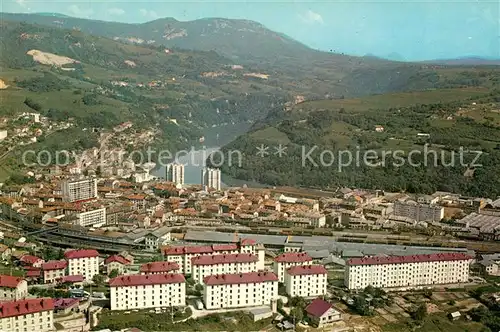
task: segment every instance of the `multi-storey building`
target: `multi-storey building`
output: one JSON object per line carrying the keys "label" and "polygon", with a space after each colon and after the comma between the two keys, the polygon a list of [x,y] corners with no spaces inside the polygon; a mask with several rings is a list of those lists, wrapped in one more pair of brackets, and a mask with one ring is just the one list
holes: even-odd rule
{"label": "multi-storey building", "polygon": [[140,270],[140,274],[154,274],[175,273],[179,273],[179,269],[180,269],[178,264],[174,262],[164,261],[160,261],[156,262],[152,262],[146,263],[141,265]]}
{"label": "multi-storey building", "polygon": [[220,190],[221,188],[221,173],[220,169],[208,168],[203,168],[202,171],[201,181],[202,183],[202,187],[206,189],[210,189],[211,188],[216,190]]}
{"label": "multi-storey building", "polygon": [[54,299],[46,298],[35,298],[33,299],[27,299],[4,302],[0,303],[0,331],[17,332],[24,332],[28,331],[33,332],[55,331],[53,316],[54,306]]}
{"label": "multi-storey building", "polygon": [[100,227],[105,225],[106,223],[106,208],[103,208],[99,209],[91,210],[84,212],[78,213],[77,217],[76,222],[79,226],[88,227]]}
{"label": "multi-storey building", "polygon": [[323,265],[300,265],[286,269],[285,274],[284,281],[287,294],[288,294],[292,297],[298,296],[307,298],[310,297],[318,297],[326,294],[327,288],[327,271]]}
{"label": "multi-storey building", "polygon": [[61,189],[64,201],[71,202],[86,200],[97,198],[97,183],[96,179],[80,179],[76,180],[67,180],[62,183]]}
{"label": "multi-storey building", "polygon": [[187,274],[191,274],[191,259],[198,256],[209,255],[229,254],[244,253],[249,253],[257,255],[259,259],[257,266],[257,270],[264,270],[264,264],[265,252],[263,247],[256,244],[254,240],[250,239],[241,239],[238,243],[226,244],[220,244],[208,246],[198,246],[168,247],[163,250],[163,253],[167,261],[174,262],[178,264],[180,268],[180,273]]}
{"label": "multi-storey building", "polygon": [[440,206],[424,204],[420,204],[414,201],[402,202],[396,201],[394,204],[394,210],[393,215],[401,217],[409,218],[418,222],[423,221],[432,221],[430,222],[440,221],[444,216],[444,208]]}
{"label": "multi-storey building", "polygon": [[41,271],[42,269],[43,279],[44,283],[51,283],[56,282],[56,280],[65,276],[66,274],[66,269],[68,265],[67,261],[63,260],[52,260],[42,264]]}
{"label": "multi-storey building", "polygon": [[427,254],[407,256],[402,256],[355,258],[348,260],[345,271],[345,284],[348,289],[363,289],[369,285],[382,288],[427,286],[431,285],[442,284],[460,283],[467,282],[469,278],[469,266],[472,261],[472,257],[463,253],[438,253],[434,254]]}
{"label": "multi-storey building", "polygon": [[106,267],[106,271],[108,274],[115,270],[118,272],[118,275],[123,275],[126,271],[126,267],[131,264],[131,262],[123,256],[115,254],[106,258],[104,262],[104,266]]}
{"label": "multi-storey building", "polygon": [[278,298],[278,278],[273,272],[249,272],[248,273],[213,275],[204,278],[203,300],[207,309],[233,308],[269,305]]}
{"label": "multi-storey building", "polygon": [[166,165],[166,180],[170,182],[172,182],[179,185],[184,185],[184,164],[178,163],[171,163]]}
{"label": "multi-storey building", "polygon": [[277,256],[274,260],[273,265],[273,269],[274,273],[278,276],[280,282],[284,282],[285,275],[285,271],[289,268],[295,266],[308,265],[312,265],[312,257],[308,254],[304,252],[287,252]]}
{"label": "multi-storey building", "polygon": [[258,256],[251,254],[243,254],[240,253],[236,254],[208,255],[196,257],[192,259],[192,277],[195,282],[202,284],[205,277],[211,275],[244,273],[257,271]]}
{"label": "multi-storey building", "polygon": [[111,310],[125,310],[177,306],[184,306],[186,296],[185,277],[181,274],[150,274],[146,275],[131,275],[121,276],[111,279],[109,282],[111,292],[110,293]]}
{"label": "multi-storey building", "polygon": [[65,257],[68,262],[68,275],[82,275],[87,282],[91,282],[95,274],[99,274],[99,254],[96,250],[90,249],[80,249],[78,250],[72,250],[65,253]]}
{"label": "multi-storey building", "polygon": [[27,281],[21,278],[7,275],[0,275],[0,300],[19,300],[25,298],[28,294],[28,290]]}

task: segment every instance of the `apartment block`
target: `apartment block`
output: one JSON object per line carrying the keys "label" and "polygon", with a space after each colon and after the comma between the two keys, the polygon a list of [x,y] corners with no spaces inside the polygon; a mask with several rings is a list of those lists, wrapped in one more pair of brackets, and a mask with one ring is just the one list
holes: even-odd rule
{"label": "apartment block", "polygon": [[114,278],[109,281],[111,310],[125,310],[177,306],[185,306],[186,290],[185,279],[183,275],[179,274],[149,274],[147,275],[131,275],[121,276]]}
{"label": "apartment block", "polygon": [[369,285],[382,288],[427,286],[443,284],[447,284],[468,282],[469,276],[469,266],[473,259],[471,256],[461,253],[438,253],[434,254],[429,254],[406,256],[354,258],[347,261],[345,272],[345,284],[348,289],[363,289]]}
{"label": "apartment block", "polygon": [[394,203],[394,210],[393,215],[401,217],[409,218],[418,222],[423,221],[429,221],[434,222],[439,221],[444,218],[444,208],[440,206],[431,205],[425,204],[420,204],[414,201],[402,202],[398,201]]}
{"label": "apartment block", "polygon": [[257,270],[258,256],[251,254],[243,254],[240,253],[236,254],[208,255],[196,257],[192,259],[192,277],[195,282],[203,284],[205,277],[212,275],[235,274],[239,273],[256,272]]}
{"label": "apartment block", "polygon": [[294,266],[311,265],[312,263],[312,259],[309,254],[302,252],[288,252],[280,255],[275,258],[273,264],[273,269],[274,273],[278,276],[279,282],[283,283],[285,278],[285,271],[289,268]]}
{"label": "apartment block", "polygon": [[86,227],[100,227],[105,225],[106,223],[106,208],[100,208],[102,209],[97,209],[79,213],[78,216],[77,214],[78,218],[76,221],[77,222],[79,226]]}
{"label": "apartment block", "polygon": [[289,268],[285,271],[285,276],[284,281],[287,294],[288,294],[292,297],[298,296],[306,298],[322,296],[326,294],[327,288],[327,271],[323,265],[300,265]]}
{"label": "apartment block", "polygon": [[167,181],[175,183],[177,185],[184,185],[184,171],[185,169],[183,164],[179,163],[171,163],[166,165],[166,179]]}
{"label": "apartment block", "polygon": [[99,254],[96,250],[90,249],[79,249],[77,250],[72,250],[65,253],[65,258],[68,262],[68,275],[82,275],[87,282],[91,282],[95,274],[99,274]]}
{"label": "apartment block", "polygon": [[221,173],[220,169],[208,168],[203,168],[202,171],[201,181],[202,185],[203,188],[208,189],[213,188],[211,189],[220,190],[221,188]]}
{"label": "apartment block", "polygon": [[0,275],[0,300],[4,301],[5,300],[19,300],[27,297],[28,293],[28,288],[27,281],[21,278],[8,275]]}
{"label": "apartment block", "polygon": [[159,261],[157,262],[152,262],[146,263],[141,265],[140,270],[140,274],[144,275],[149,274],[156,274],[175,273],[179,273],[180,268],[178,264],[174,262],[163,261]]}
{"label": "apartment block", "polygon": [[33,332],[55,331],[53,315],[54,309],[54,301],[49,298],[36,298],[34,299],[27,299],[4,302],[0,303],[0,331],[17,332],[24,332],[28,331]]}
{"label": "apartment block", "polygon": [[43,275],[43,279],[44,283],[54,283],[58,279],[64,277],[66,274],[66,269],[68,265],[67,261],[63,260],[52,260],[46,262],[42,264],[41,268]]}
{"label": "apartment block", "polygon": [[97,198],[97,183],[96,179],[80,179],[78,180],[67,180],[62,182],[61,188],[63,200],[67,202],[72,202],[92,199]]}
{"label": "apartment block", "polygon": [[278,278],[273,272],[250,272],[248,273],[213,275],[204,278],[203,300],[207,309],[234,308],[271,305],[271,302],[278,299]]}

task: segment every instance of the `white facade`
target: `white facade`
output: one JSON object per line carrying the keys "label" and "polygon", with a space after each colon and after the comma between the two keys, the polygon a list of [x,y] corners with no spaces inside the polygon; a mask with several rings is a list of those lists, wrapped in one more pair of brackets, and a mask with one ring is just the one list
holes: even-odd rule
{"label": "white facade", "polygon": [[216,190],[220,190],[221,188],[221,173],[220,169],[208,168],[203,168],[202,173],[201,179],[202,181],[202,187],[207,189],[212,188]]}
{"label": "white facade", "polygon": [[19,300],[25,298],[28,294],[28,288],[27,281],[21,278],[5,275],[0,275],[0,300]]}
{"label": "white facade", "polygon": [[68,262],[68,275],[82,275],[87,282],[91,282],[95,274],[99,274],[99,257],[97,251],[93,250],[73,250],[65,254],[65,257]]}
{"label": "white facade", "polygon": [[0,141],[5,140],[3,139],[7,138],[8,134],[7,130],[0,130]]}
{"label": "white facade", "polygon": [[100,208],[102,209],[98,209],[79,213],[78,215],[78,219],[77,221],[79,226],[88,227],[100,227],[105,225],[106,223],[106,208]]}
{"label": "white facade", "polygon": [[110,280],[110,296],[111,310],[125,310],[177,306],[185,306],[186,290],[184,275],[176,274],[155,274],[153,275],[132,275],[120,276]]}
{"label": "white facade", "polygon": [[251,254],[232,254],[228,255],[208,255],[195,258],[192,259],[192,277],[194,281],[200,284],[203,284],[204,278],[211,275],[244,273],[257,271],[258,256]]}
{"label": "white facade", "polygon": [[171,241],[171,234],[172,233],[168,232],[160,236],[151,233],[145,236],[145,243],[146,247],[150,250],[157,250],[161,248],[161,246],[165,245]]}
{"label": "white facade", "polygon": [[325,295],[327,291],[327,270],[321,265],[307,265],[305,266],[298,266],[292,267],[286,270],[284,280],[286,291],[291,297],[297,296],[307,298]]}
{"label": "white facade", "polygon": [[62,191],[63,199],[68,202],[71,202],[96,198],[97,196],[97,183],[96,179],[82,179],[80,180],[67,180],[62,183]]}
{"label": "white facade", "polygon": [[234,308],[271,305],[271,302],[278,299],[278,280],[275,274],[271,272],[251,272],[249,273],[218,275],[213,275],[205,278],[205,284],[203,292],[203,299],[207,309]]}
{"label": "white facade", "polygon": [[167,181],[175,183],[175,184],[184,185],[184,165],[179,163],[171,163],[166,166],[166,179]]}
{"label": "white facade", "polygon": [[44,299],[38,298],[36,299],[15,301],[0,303],[0,331],[11,332],[37,332],[54,331],[53,308],[54,308],[52,299]]}
{"label": "white facade", "polygon": [[444,208],[440,206],[429,205],[425,204],[420,204],[413,201],[411,202],[400,202],[398,201],[394,203],[394,210],[393,215],[408,218],[417,221],[439,221],[444,218]]}
{"label": "white facade", "polygon": [[347,262],[345,273],[345,284],[348,289],[363,289],[369,285],[382,288],[426,286],[441,284],[447,284],[468,282],[469,276],[469,266],[472,261],[471,257],[461,253],[445,253],[441,254],[421,255],[394,257],[372,257],[361,259],[352,259]]}
{"label": "white facade", "polygon": [[299,252],[288,252],[283,254],[282,254],[275,258],[273,264],[273,269],[274,273],[278,276],[279,282],[283,283],[285,279],[285,271],[289,268],[294,267],[292,266],[311,265],[312,263],[312,259],[307,253]]}

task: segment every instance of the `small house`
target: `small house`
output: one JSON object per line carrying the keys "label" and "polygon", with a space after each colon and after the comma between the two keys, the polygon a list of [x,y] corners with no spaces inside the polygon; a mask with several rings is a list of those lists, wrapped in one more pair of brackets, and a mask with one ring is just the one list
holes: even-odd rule
{"label": "small house", "polygon": [[334,308],[330,303],[322,299],[317,298],[308,305],[305,310],[309,318],[316,326],[321,327],[326,324],[331,323],[337,321],[341,319],[341,313]]}

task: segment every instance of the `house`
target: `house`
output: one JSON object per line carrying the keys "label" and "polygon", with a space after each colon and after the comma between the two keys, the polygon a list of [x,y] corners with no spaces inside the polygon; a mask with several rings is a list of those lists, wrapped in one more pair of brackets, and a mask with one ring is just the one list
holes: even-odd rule
{"label": "house", "polygon": [[64,254],[65,258],[68,262],[68,275],[83,275],[85,280],[88,282],[92,281],[94,275],[99,274],[99,254],[96,250],[90,249],[80,249],[76,250],[72,250],[68,251]]}
{"label": "house", "polygon": [[77,298],[59,298],[54,300],[54,313],[59,314],[64,314],[66,315],[71,313],[72,312],[78,312],[79,308],[80,300]]}
{"label": "house", "polygon": [[44,262],[44,260],[38,257],[31,255],[23,255],[19,260],[22,266],[30,266],[36,268],[41,268],[41,267]]}
{"label": "house", "polygon": [[454,311],[456,312],[453,312],[449,314],[449,318],[452,320],[457,320],[461,317],[461,313],[458,311]]}
{"label": "house", "polygon": [[375,127],[375,131],[378,132],[384,132],[384,127],[380,125],[376,125]]}
{"label": "house", "polygon": [[320,298],[317,298],[308,305],[305,310],[307,315],[314,324],[319,328],[326,324],[341,320],[341,313],[335,309],[333,307],[330,303]]}
{"label": "house", "polygon": [[118,275],[121,275],[125,273],[126,268],[131,262],[124,257],[120,255],[112,255],[107,258],[104,262],[105,268],[106,266],[106,271],[108,275],[114,270],[118,270]]}
{"label": "house", "polygon": [[164,245],[170,242],[171,240],[171,232],[170,234],[171,229],[168,227],[161,227],[145,235],[145,243],[147,248],[152,251],[155,251],[159,249]]}
{"label": "house", "polygon": [[2,261],[6,261],[10,260],[12,254],[12,250],[7,246],[3,244],[0,244],[0,257]]}
{"label": "house", "polygon": [[64,260],[52,260],[42,264],[41,269],[43,272],[43,277],[44,283],[52,283],[56,281],[58,279],[65,276],[68,263]]}
{"label": "house", "polygon": [[27,282],[21,278],[7,275],[0,275],[0,300],[17,300],[25,298],[28,294],[28,289]]}

